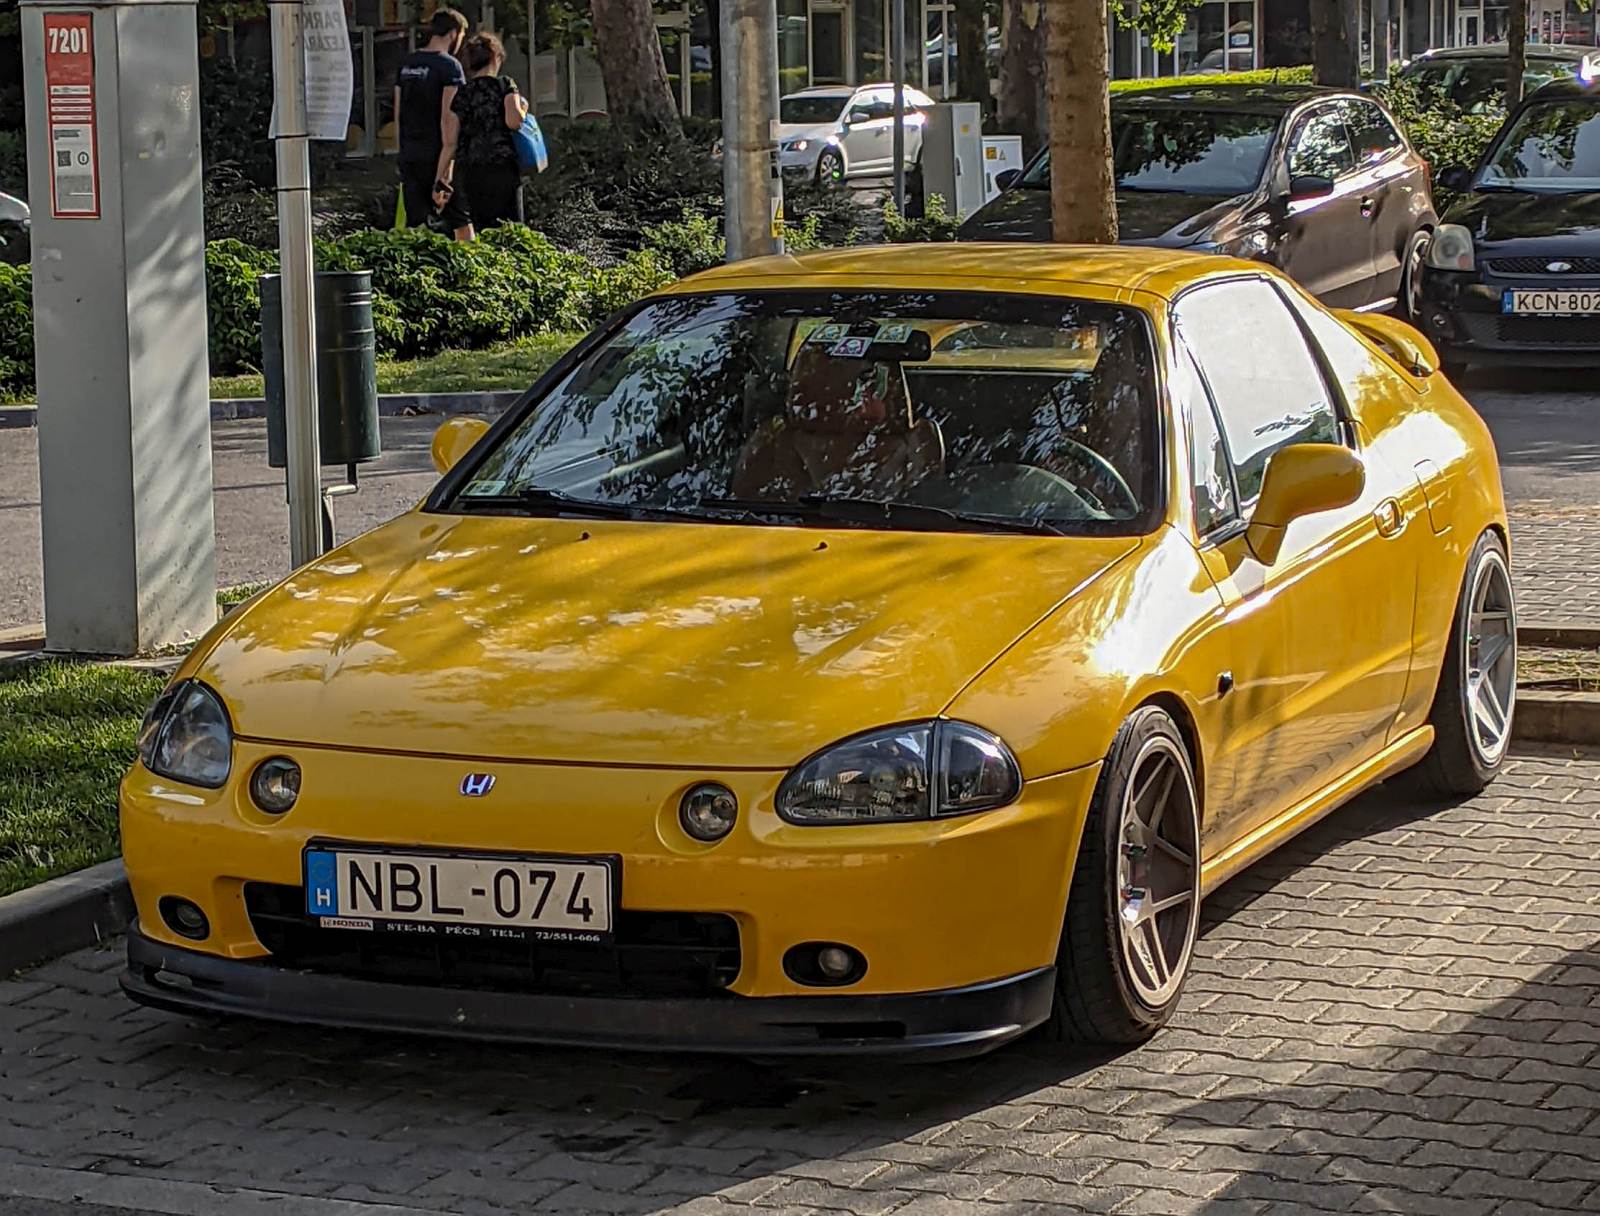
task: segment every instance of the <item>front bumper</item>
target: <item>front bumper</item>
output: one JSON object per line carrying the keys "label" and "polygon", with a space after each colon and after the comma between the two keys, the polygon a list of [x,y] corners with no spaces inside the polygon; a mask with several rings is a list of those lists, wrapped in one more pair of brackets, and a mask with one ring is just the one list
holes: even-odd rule
{"label": "front bumper", "polygon": [[[1421,327],[1445,359],[1493,365],[1538,364],[1588,366],[1600,365],[1600,319],[1591,316],[1555,317],[1506,315],[1502,310],[1503,293],[1510,289],[1549,289],[1551,279],[1512,279],[1482,271],[1458,272],[1428,269],[1423,278]],[[1588,288],[1596,286],[1594,279],[1574,277],[1558,284],[1563,287]]]}
{"label": "front bumper", "polygon": [[152,940],[135,924],[130,931],[123,989],[136,1002],[176,1012],[252,1016],[282,1021],[392,1032],[431,1033],[467,1038],[615,1049],[657,1049],[751,1055],[912,1053],[940,1057],[973,1055],[996,1048],[1044,1022],[1052,1009],[1055,969],[1049,966],[996,981],[953,989],[880,996],[821,996],[624,999],[516,993],[396,983],[294,970],[263,960],[229,959]]}

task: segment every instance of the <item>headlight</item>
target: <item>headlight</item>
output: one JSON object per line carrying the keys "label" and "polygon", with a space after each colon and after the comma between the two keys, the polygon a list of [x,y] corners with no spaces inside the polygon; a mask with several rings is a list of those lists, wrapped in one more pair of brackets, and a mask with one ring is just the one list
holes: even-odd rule
{"label": "headlight", "polygon": [[789,152],[803,152],[807,150],[810,145],[810,141],[806,139],[799,139],[788,141],[781,144],[781,150]]}
{"label": "headlight", "polygon": [[940,720],[872,731],[843,740],[810,757],[791,772],[779,787],[776,803],[780,816],[791,823],[810,825],[916,820],[992,809],[1013,801],[1021,791],[1021,771],[1012,753],[998,737],[970,724]]}
{"label": "headlight", "polygon": [[1476,267],[1473,241],[1470,231],[1461,225],[1451,224],[1441,224],[1435,231],[1429,246],[1426,262],[1428,266],[1437,269],[1460,271],[1473,271]]}
{"label": "headlight", "polygon": [[189,680],[170,687],[159,696],[140,728],[138,743],[139,755],[146,768],[158,775],[193,785],[217,789],[226,783],[231,769],[232,733],[227,713],[216,693],[198,681]]}

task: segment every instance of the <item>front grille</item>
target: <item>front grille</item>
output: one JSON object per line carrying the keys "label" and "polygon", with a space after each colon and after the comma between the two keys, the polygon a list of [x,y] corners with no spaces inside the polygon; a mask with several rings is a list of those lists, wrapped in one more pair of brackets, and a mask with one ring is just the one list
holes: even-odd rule
{"label": "front grille", "polygon": [[[1573,275],[1600,275],[1600,257],[1584,256],[1569,257],[1549,256],[1531,257],[1525,256],[1486,259],[1486,267],[1495,274],[1525,276],[1529,275],[1563,278]],[[1552,272],[1548,268],[1552,262],[1565,262],[1571,267],[1568,271]]]}
{"label": "front grille", "polygon": [[571,996],[651,997],[700,997],[721,994],[740,972],[741,954],[738,926],[731,916],[706,913],[671,913],[619,910],[614,940],[605,945],[467,938],[394,932],[326,929],[306,913],[302,887],[248,882],[244,888],[245,905],[256,936],[277,962],[293,968],[397,983]]}
{"label": "front grille", "polygon": [[1600,346],[1600,316],[1518,316],[1502,314],[1496,318],[1496,338],[1499,342],[1520,345],[1581,346]]}

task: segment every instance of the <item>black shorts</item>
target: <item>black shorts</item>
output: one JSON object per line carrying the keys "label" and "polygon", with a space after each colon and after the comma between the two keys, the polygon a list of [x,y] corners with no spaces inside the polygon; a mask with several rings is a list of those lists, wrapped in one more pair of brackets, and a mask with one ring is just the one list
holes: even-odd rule
{"label": "black shorts", "polygon": [[400,162],[399,167],[407,225],[413,227],[425,227],[432,216],[439,215],[451,231],[469,226],[471,221],[467,200],[459,182],[454,183],[455,189],[442,209],[435,209],[432,196],[437,170],[437,160],[419,162]]}
{"label": "black shorts", "polygon": [[457,184],[466,188],[468,206],[474,227],[483,230],[505,222],[522,220],[521,176],[518,165],[512,164],[456,165]]}

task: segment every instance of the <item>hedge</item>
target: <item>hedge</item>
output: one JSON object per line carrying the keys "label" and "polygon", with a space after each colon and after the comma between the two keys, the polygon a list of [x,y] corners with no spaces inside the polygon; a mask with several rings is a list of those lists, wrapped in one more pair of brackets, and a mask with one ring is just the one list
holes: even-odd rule
{"label": "hedge", "polygon": [[34,343],[31,286],[31,270],[30,266],[0,263],[0,401],[32,391],[34,380]]}
{"label": "hedge", "polygon": [[1188,88],[1226,85],[1313,84],[1313,69],[1309,66],[1290,67],[1164,77],[1114,80],[1110,82],[1110,93],[1115,93],[1154,88]]}

